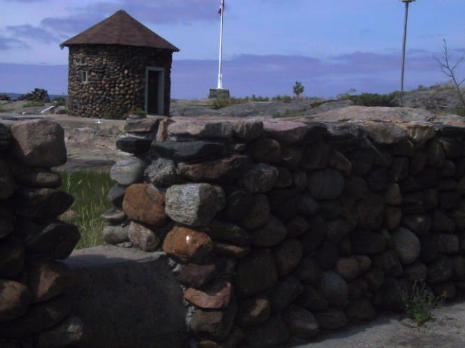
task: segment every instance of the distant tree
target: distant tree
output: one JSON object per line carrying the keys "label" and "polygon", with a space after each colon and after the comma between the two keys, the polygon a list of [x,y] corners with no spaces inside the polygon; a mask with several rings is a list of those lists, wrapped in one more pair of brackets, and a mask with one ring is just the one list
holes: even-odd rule
{"label": "distant tree", "polygon": [[297,98],[301,97],[300,96],[304,91],[304,87],[301,82],[297,81],[296,81],[294,86],[293,87],[293,91]]}
{"label": "distant tree", "polygon": [[465,107],[465,97],[463,92],[461,88],[462,85],[465,81],[465,79],[460,80],[457,78],[456,71],[457,67],[464,61],[465,57],[463,54],[455,63],[451,63],[451,57],[449,53],[447,44],[446,39],[443,39],[442,52],[442,58],[435,57],[435,61],[436,60],[440,66],[442,72],[450,79],[463,107]]}

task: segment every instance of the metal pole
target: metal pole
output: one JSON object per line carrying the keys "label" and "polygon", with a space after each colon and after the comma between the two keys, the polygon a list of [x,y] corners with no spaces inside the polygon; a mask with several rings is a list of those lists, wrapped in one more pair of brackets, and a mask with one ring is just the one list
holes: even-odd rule
{"label": "metal pole", "polygon": [[400,106],[403,106],[404,85],[404,78],[405,58],[406,45],[407,29],[408,16],[409,2],[411,1],[404,1],[405,3],[405,7],[404,26],[403,39],[402,58],[401,77],[401,81],[400,102]]}
{"label": "metal pole", "polygon": [[222,76],[222,46],[223,36],[224,8],[224,1],[222,0],[221,5],[221,11],[220,30],[220,36],[219,55],[218,78],[217,89],[223,89]]}

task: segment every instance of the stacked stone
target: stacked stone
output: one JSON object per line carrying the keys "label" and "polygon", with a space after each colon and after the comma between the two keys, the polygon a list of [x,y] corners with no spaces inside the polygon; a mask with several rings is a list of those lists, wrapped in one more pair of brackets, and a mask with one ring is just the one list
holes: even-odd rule
{"label": "stacked stone", "polygon": [[61,176],[49,168],[66,163],[66,152],[63,129],[57,124],[43,119],[13,123],[0,123],[0,347],[63,347],[79,343],[83,335],[83,326],[79,318],[70,315],[71,302],[67,293],[72,283],[72,277],[68,268],[61,261],[69,255],[80,238],[80,234],[75,226],[57,220],[57,216],[66,211],[73,202],[73,197],[57,189],[61,183]]}
{"label": "stacked stone", "polygon": [[104,215],[113,225],[105,229],[105,239],[112,244],[133,245],[147,251],[162,250],[171,256],[176,264],[173,269],[184,290],[184,297],[189,306],[188,327],[200,347],[274,347],[292,340],[309,340],[323,331],[340,329],[352,321],[374,319],[377,310],[402,310],[402,300],[416,282],[425,282],[428,290],[447,299],[455,297],[457,292],[465,288],[465,199],[465,129],[457,126],[439,126],[427,123],[397,123],[373,122],[319,123],[304,119],[292,121],[269,121],[230,119],[151,118],[127,123],[128,136],[118,141],[118,148],[135,155],[114,165],[111,176],[119,183],[108,194],[116,207]]}

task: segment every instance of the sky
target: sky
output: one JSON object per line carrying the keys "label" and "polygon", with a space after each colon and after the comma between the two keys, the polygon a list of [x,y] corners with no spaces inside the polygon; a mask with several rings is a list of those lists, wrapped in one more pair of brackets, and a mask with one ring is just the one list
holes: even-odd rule
{"label": "sky", "polygon": [[[404,4],[398,0],[225,0],[223,64],[223,87],[231,90],[231,95],[239,97],[254,94],[258,96],[292,95],[292,87],[297,80],[303,83],[306,96],[333,97],[352,89],[362,92],[385,93],[400,89],[401,48],[404,14]],[[209,88],[215,88],[217,83],[219,29],[218,0],[0,0],[0,92],[26,93],[36,87],[47,89],[52,94],[66,94],[68,49],[60,49],[60,43],[122,9],[181,50],[173,56],[172,79],[172,98],[190,98],[207,97]],[[447,81],[435,59],[441,56],[443,39],[446,39],[453,62],[465,54],[465,0],[418,0],[410,4],[408,28],[405,85],[407,90]],[[458,67],[457,75],[465,78],[465,63]]]}

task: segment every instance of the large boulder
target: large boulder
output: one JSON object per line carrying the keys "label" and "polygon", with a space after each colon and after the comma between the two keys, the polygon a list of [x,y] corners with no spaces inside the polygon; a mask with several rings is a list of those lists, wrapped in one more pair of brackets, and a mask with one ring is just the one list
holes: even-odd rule
{"label": "large boulder", "polygon": [[15,281],[0,279],[0,322],[11,320],[19,317],[25,314],[31,301],[31,295],[26,286],[22,284]]}
{"label": "large boulder", "polygon": [[50,167],[62,165],[66,162],[67,156],[64,138],[64,130],[59,124],[46,120],[40,119],[21,122],[16,123],[11,126],[11,133],[13,138],[12,147],[12,154],[19,159],[25,164],[32,167]]}
{"label": "large boulder", "polygon": [[244,174],[243,179],[243,184],[245,188],[249,191],[253,193],[263,192],[267,192],[271,190],[277,181],[279,176],[279,172],[277,168],[273,166],[269,165],[265,163],[258,163],[251,168]]}
{"label": "large boulder", "polygon": [[308,185],[311,194],[314,198],[326,200],[327,199],[336,199],[341,195],[344,188],[344,177],[340,172],[333,169],[327,169],[318,171],[309,176]]}
{"label": "large boulder", "polygon": [[14,198],[14,202],[16,209],[16,213],[19,215],[32,218],[54,218],[66,211],[71,206],[74,201],[73,197],[65,192],[50,188],[22,188],[17,190]]}
{"label": "large boulder", "polygon": [[[278,279],[278,273],[271,252],[267,248],[262,250],[258,250],[251,254],[240,260],[237,266],[236,279],[236,284],[240,295],[250,296],[271,288],[275,285]],[[265,272],[262,270],[268,270]]]}
{"label": "large boulder", "polygon": [[408,264],[412,263],[419,257],[421,249],[420,241],[414,233],[407,229],[401,227],[396,230],[392,235],[392,239],[394,243],[394,247],[397,253],[402,264]]}
{"label": "large boulder", "polygon": [[142,180],[144,172],[146,165],[144,161],[136,157],[131,157],[124,159],[117,162],[112,166],[110,173],[111,178],[117,182],[122,185],[129,185],[133,184]]}
{"label": "large boulder", "polygon": [[206,233],[194,230],[186,227],[176,226],[166,236],[163,243],[163,249],[167,254],[171,255],[184,262],[199,261],[213,250],[213,243],[210,237]]}
{"label": "large boulder", "polygon": [[196,184],[172,185],[166,192],[166,214],[174,221],[190,226],[206,226],[212,221],[216,214],[224,208],[226,204],[225,195],[221,187],[203,183]]}
{"label": "large boulder", "polygon": [[336,273],[332,272],[325,272],[321,280],[320,287],[321,292],[331,306],[343,307],[347,304],[348,298],[348,287],[346,282],[341,276]]}
{"label": "large boulder", "polygon": [[161,192],[152,185],[146,184],[135,184],[128,187],[126,190],[123,201],[123,209],[126,215],[131,219],[152,226],[163,226],[168,220],[167,215],[165,212],[165,197]]}
{"label": "large boulder", "polygon": [[304,308],[295,305],[291,305],[285,312],[283,317],[285,321],[288,325],[290,332],[298,338],[305,339],[309,339],[315,337],[319,332],[319,326],[313,314],[309,311]]}

